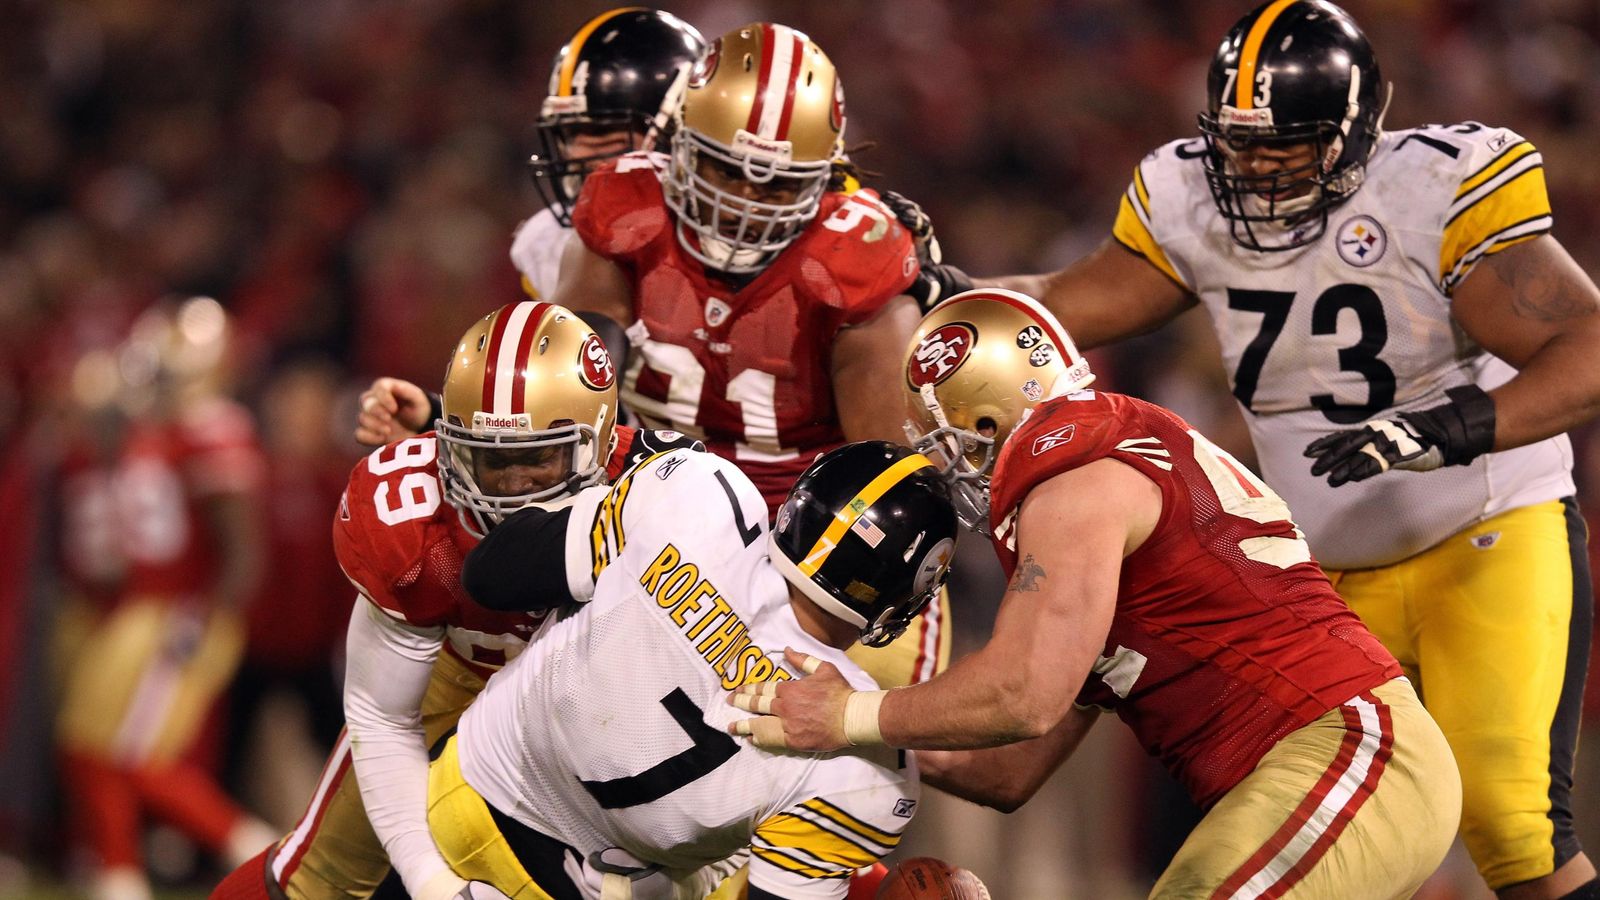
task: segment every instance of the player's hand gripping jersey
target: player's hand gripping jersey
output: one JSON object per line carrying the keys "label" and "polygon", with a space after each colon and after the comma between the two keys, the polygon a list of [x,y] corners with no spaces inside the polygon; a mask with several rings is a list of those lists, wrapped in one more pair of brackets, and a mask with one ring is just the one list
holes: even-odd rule
{"label": "player's hand gripping jersey", "polygon": [[701,437],[715,453],[737,461],[766,497],[770,513],[778,508],[794,481],[816,454],[843,443],[831,387],[830,352],[839,330],[871,319],[888,301],[905,292],[915,278],[917,263],[911,237],[870,190],[825,194],[815,219],[768,267],[747,281],[728,282],[716,277],[682,248],[657,175],[666,158],[637,152],[589,176],[573,215],[574,229],[592,251],[616,263],[631,281],[636,321],[629,330],[632,347],[621,398],[644,422]]}
{"label": "player's hand gripping jersey", "polygon": [[1162,513],[1154,532],[1124,563],[1116,608],[1102,656],[1079,695],[1078,704],[1115,710],[1149,753],[1162,761],[1201,805],[1209,805],[1246,776],[1279,739],[1360,693],[1400,676],[1401,668],[1327,584],[1282,499],[1248,470],[1169,411],[1124,395],[1082,391],[1040,404],[1006,441],[991,481],[995,545],[1008,574],[1016,567],[1015,512],[1030,490],[1053,476],[1105,457],[1127,464],[1154,481],[1162,493]]}
{"label": "player's hand gripping jersey", "polygon": [[[725,459],[678,450],[653,457],[607,489],[589,488],[571,507],[564,564],[574,596],[593,598],[578,613],[555,624],[499,675],[462,719],[454,747],[463,779],[497,811],[586,855],[614,845],[681,876],[751,847],[750,884],[782,897],[843,898],[850,873],[893,850],[915,807],[918,785],[913,757],[888,750],[823,756],[770,754],[729,736],[727,726],[743,714],[726,703],[727,690],[744,683],[791,675],[782,669],[782,648],[792,647],[832,663],[859,689],[873,683],[841,653],[803,632],[790,606],[787,583],[768,560],[765,502],[748,478]],[[442,851],[455,865],[436,790],[432,823]]]}
{"label": "player's hand gripping jersey", "polygon": [[1365,184],[1330,214],[1326,235],[1299,248],[1257,253],[1237,247],[1215,207],[1202,169],[1203,139],[1174,142],[1147,156],[1137,168],[1115,224],[1114,237],[1200,297],[1213,321],[1237,399],[1245,409],[1265,477],[1290,503],[1323,564],[1331,569],[1370,568],[1410,557],[1477,521],[1512,509],[1573,494],[1570,445],[1565,435],[1425,473],[1398,472],[1332,489],[1312,474],[1303,450],[1312,440],[1396,410],[1414,410],[1442,403],[1446,389],[1470,383],[1492,390],[1515,374],[1510,366],[1468,341],[1450,319],[1451,292],[1484,256],[1547,232],[1552,226],[1540,155],[1534,146],[1510,130],[1470,122],[1384,133],[1366,165]]}

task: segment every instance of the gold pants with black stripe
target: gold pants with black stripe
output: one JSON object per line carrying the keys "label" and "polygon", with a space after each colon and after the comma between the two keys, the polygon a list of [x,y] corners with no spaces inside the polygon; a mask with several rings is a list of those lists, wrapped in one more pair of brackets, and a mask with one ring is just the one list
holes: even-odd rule
{"label": "gold pants with black stripe", "polygon": [[1549,874],[1580,851],[1571,816],[1571,776],[1592,625],[1592,598],[1586,550],[1586,530],[1574,502],[1566,499],[1509,511],[1453,536],[1421,554],[1384,568],[1329,573],[1337,590],[1404,667],[1451,745],[1464,781],[1461,837],[1484,879],[1493,890]]}

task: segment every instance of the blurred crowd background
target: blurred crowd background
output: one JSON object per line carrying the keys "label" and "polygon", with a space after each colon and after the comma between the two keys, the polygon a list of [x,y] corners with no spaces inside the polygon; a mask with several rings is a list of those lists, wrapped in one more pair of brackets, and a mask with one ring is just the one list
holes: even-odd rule
{"label": "blurred crowd background", "polygon": [[[333,560],[327,526],[358,448],[351,440],[355,393],[379,373],[438,384],[451,342],[475,317],[520,295],[507,252],[513,227],[539,207],[524,165],[553,53],[606,2],[502,0],[12,0],[0,36],[0,773],[0,896],[58,896],[80,865],[52,748],[54,701],[71,667],[95,665],[93,655],[58,653],[80,602],[62,562],[73,537],[59,476],[81,416],[71,374],[85,354],[117,346],[140,311],[167,294],[211,294],[231,313],[238,338],[229,354],[234,395],[254,412],[267,463],[259,503],[268,573],[258,595],[241,599],[249,624],[244,666],[199,752],[245,806],[281,829],[300,811],[338,721],[339,648],[352,593]],[[666,5],[711,37],[751,20],[774,19],[808,32],[830,55],[844,78],[854,159],[881,185],[916,198],[933,217],[949,259],[978,275],[1052,269],[1088,250],[1107,233],[1134,164],[1150,148],[1193,133],[1211,49],[1251,0],[879,0],[869,3],[687,0]],[[1395,88],[1390,126],[1473,119],[1514,127],[1543,150],[1559,239],[1591,274],[1600,270],[1600,4],[1586,0],[1350,0]],[[1138,897],[1190,821],[1164,778],[1110,722],[1038,800],[1009,819],[953,801],[928,801],[907,845],[976,869],[1002,897]],[[1190,315],[1158,333],[1095,356],[1104,384],[1172,407],[1243,459],[1250,448],[1205,323]],[[1591,851],[1600,845],[1600,692],[1591,678],[1588,744],[1580,753],[1578,820]],[[204,890],[218,873],[172,832],[152,827],[150,862],[167,888]],[[977,576],[955,597],[960,649],[981,642],[997,588]],[[1600,429],[1577,434],[1580,498],[1593,520],[1600,508]],[[1427,890],[1430,898],[1480,896],[1469,866],[1459,860]]]}

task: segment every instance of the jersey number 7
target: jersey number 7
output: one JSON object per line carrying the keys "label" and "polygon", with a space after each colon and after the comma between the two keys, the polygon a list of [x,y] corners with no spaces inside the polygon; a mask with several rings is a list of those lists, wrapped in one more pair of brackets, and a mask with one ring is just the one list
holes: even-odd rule
{"label": "jersey number 7", "polygon": [[740,746],[731,736],[704,723],[704,713],[681,688],[675,688],[659,701],[693,742],[690,747],[660,762],[638,774],[600,781],[581,780],[582,785],[604,809],[628,808],[658,800],[713,771],[737,753]]}

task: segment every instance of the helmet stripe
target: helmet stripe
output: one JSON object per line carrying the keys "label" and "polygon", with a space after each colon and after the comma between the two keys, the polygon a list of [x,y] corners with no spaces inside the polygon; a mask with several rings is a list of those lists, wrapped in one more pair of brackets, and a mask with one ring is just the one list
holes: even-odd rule
{"label": "helmet stripe", "polygon": [[799,35],[789,29],[785,29],[788,33],[789,41],[785,42],[789,48],[787,55],[780,51],[774,65],[778,67],[783,66],[785,54],[788,58],[787,75],[783,83],[784,97],[781,107],[781,113],[775,129],[774,138],[778,140],[788,140],[787,134],[793,114],[797,84],[804,58],[804,44]]}
{"label": "helmet stripe", "polygon": [[752,134],[771,140],[787,140],[786,133],[793,109],[796,82],[803,59],[803,42],[797,32],[785,26],[761,23],[761,62],[757,85],[746,128]]}
{"label": "helmet stripe", "polygon": [[[528,373],[527,362],[534,338],[549,308],[549,304],[541,303],[533,303],[534,307],[522,329],[521,337],[516,341],[514,354],[511,358],[513,376],[510,391],[510,412],[514,414],[527,412],[525,399]],[[544,427],[542,423],[535,427]]]}
{"label": "helmet stripe", "polygon": [[516,354],[531,314],[546,304],[525,301],[517,303],[508,310],[503,309],[497,321],[485,354],[486,363],[484,377],[483,411],[499,415],[509,415],[512,411],[512,386],[518,378],[521,366]]}
{"label": "helmet stripe", "polygon": [[1256,70],[1260,49],[1271,26],[1285,9],[1300,0],[1277,0],[1262,11],[1248,33],[1241,51],[1236,81],[1236,109],[1252,110]]}
{"label": "helmet stripe", "polygon": [[799,564],[800,571],[809,578],[822,567],[847,530],[883,495],[914,472],[924,467],[936,468],[928,458],[919,453],[913,453],[897,462],[874,478],[842,509],[836,512],[833,520]]}
{"label": "helmet stripe", "polygon": [[585,42],[600,26],[612,19],[625,13],[647,11],[645,7],[621,7],[600,14],[582,26],[569,42],[560,72],[556,95],[564,97],[572,96],[572,82],[575,70]]}
{"label": "helmet stripe", "polygon": [[484,367],[479,410],[492,412],[495,394],[494,387],[497,376],[499,350],[510,316],[509,307],[502,307],[497,312],[490,330],[489,338],[483,355]]}

